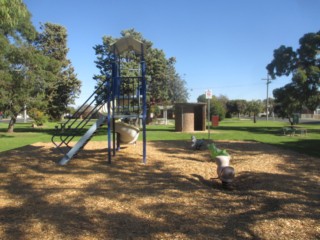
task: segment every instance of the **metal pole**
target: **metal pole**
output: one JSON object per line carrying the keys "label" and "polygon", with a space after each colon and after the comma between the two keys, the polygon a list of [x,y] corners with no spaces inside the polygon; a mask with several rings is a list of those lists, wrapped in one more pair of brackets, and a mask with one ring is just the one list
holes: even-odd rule
{"label": "metal pole", "polygon": [[210,139],[210,125],[209,127],[210,121],[210,99],[208,99],[208,124],[207,122],[208,130],[208,139]]}
{"label": "metal pole", "polygon": [[212,98],[212,92],[209,88],[205,93],[206,99],[208,99],[208,115],[207,119],[208,118],[207,122],[208,134],[208,139],[210,139],[210,125],[209,127],[210,121],[210,102]]}
{"label": "metal pole", "polygon": [[23,113],[24,123],[28,122],[27,121],[27,109],[25,104],[24,106],[24,111]]}
{"label": "metal pole", "polygon": [[269,75],[268,74],[266,79],[262,79],[262,80],[266,80],[267,81],[266,83],[267,87],[267,91],[266,96],[267,96],[266,103],[266,118],[268,122],[268,117],[269,111],[268,113],[269,101],[268,97],[269,87],[270,82],[271,84],[271,79],[269,79]]}
{"label": "metal pole", "polygon": [[[108,163],[111,163],[111,110],[111,106],[110,101],[111,103],[111,98],[110,94],[111,94],[110,88],[110,84],[108,84],[107,93],[107,115],[107,130],[108,148]],[[109,81],[113,81],[113,77],[112,79]]]}
{"label": "metal pole", "polygon": [[147,112],[146,93],[146,63],[144,57],[144,47],[141,43],[141,60],[140,64],[141,68],[142,88],[142,116],[143,134],[143,163],[145,164],[147,163],[147,159],[146,157],[147,153],[147,149],[146,140],[147,142],[146,133],[146,124]]}
{"label": "metal pole", "polygon": [[269,85],[269,81],[267,79],[267,93],[266,97],[267,95],[266,104],[266,118],[268,122],[268,101],[269,103],[268,98]]}

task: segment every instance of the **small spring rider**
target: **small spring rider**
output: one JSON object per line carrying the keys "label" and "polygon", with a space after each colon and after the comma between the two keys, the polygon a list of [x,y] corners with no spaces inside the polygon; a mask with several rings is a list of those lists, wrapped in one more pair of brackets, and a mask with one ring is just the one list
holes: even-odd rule
{"label": "small spring rider", "polygon": [[217,171],[218,177],[221,181],[223,186],[224,187],[228,188],[231,184],[232,183],[235,176],[235,171],[233,167],[229,166],[231,157],[226,150],[221,150],[214,145],[214,143],[207,145],[211,155],[212,160],[213,159],[214,159],[217,165]]}

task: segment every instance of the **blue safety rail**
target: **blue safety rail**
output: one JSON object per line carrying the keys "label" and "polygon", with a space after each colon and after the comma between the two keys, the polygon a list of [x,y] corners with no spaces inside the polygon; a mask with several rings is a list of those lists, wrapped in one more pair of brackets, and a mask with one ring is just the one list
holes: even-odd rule
{"label": "blue safety rail", "polygon": [[108,79],[102,83],[93,93],[71,117],[66,121],[55,127],[56,130],[54,134],[51,139],[52,143],[63,153],[67,153],[65,147],[67,147],[67,151],[72,148],[68,144],[77,136],[81,136],[85,131],[87,126],[92,123],[93,118],[97,116],[100,109],[106,103],[106,99],[105,95],[107,91],[106,90],[111,79]]}
{"label": "blue safety rail", "polygon": [[142,114],[141,110],[142,102],[142,77],[116,77],[114,80],[114,85],[113,93],[114,91],[113,105],[112,103],[113,109],[113,115],[120,115],[118,116],[127,115],[138,116]]}

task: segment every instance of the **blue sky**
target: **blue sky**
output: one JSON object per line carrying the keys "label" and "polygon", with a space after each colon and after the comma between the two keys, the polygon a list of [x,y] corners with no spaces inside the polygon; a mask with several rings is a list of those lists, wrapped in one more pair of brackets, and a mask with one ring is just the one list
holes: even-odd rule
{"label": "blue sky", "polygon": [[[92,46],[102,43],[103,35],[119,37],[122,30],[133,28],[153,43],[156,48],[163,49],[167,57],[176,57],[177,61],[176,68],[186,81],[190,94],[189,102],[195,102],[198,96],[204,93],[206,89],[211,89],[215,96],[224,95],[231,99],[244,99],[249,100],[266,98],[266,82],[260,79],[266,78],[267,73],[265,67],[272,60],[273,50],[282,45],[292,46],[295,50],[299,45],[298,41],[306,33],[320,31],[320,20],[319,16],[320,0],[193,0],[89,0],[24,0],[32,16],[33,22],[38,29],[40,23],[50,22],[62,25],[67,28],[68,36],[69,57],[82,84],[82,92],[80,98],[76,100],[76,105],[81,105],[93,91],[95,82],[92,78],[98,71],[94,63],[96,57]],[[269,97],[274,88],[282,87],[291,80],[287,78],[280,78],[272,82],[269,86]]]}

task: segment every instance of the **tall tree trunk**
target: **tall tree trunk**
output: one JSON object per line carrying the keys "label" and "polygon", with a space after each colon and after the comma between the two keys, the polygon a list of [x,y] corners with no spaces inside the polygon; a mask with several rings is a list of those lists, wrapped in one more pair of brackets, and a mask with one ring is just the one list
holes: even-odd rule
{"label": "tall tree trunk", "polygon": [[254,123],[256,123],[256,114],[254,114]]}
{"label": "tall tree trunk", "polygon": [[14,131],[14,126],[16,122],[17,116],[12,116],[9,122],[8,128],[7,131],[9,133],[13,133]]}

